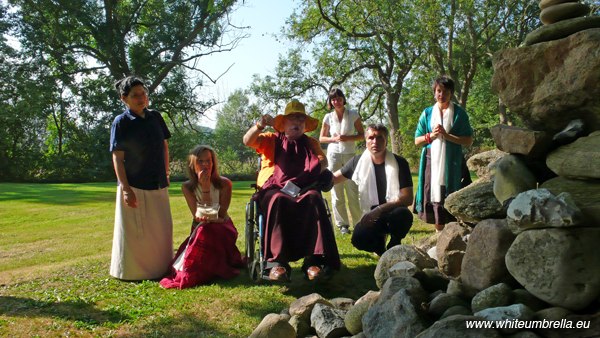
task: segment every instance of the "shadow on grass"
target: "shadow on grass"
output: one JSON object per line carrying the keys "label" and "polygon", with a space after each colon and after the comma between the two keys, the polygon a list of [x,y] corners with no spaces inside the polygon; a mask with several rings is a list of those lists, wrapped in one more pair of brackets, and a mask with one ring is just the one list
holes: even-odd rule
{"label": "shadow on grass", "polygon": [[6,296],[0,296],[0,315],[25,317],[29,318],[36,317],[45,317],[58,318],[72,321],[94,326],[109,323],[116,324],[131,319],[126,315],[114,310],[108,310],[104,311],[96,308],[91,304],[84,302],[75,302],[71,301],[59,302],[48,302],[25,298]]}
{"label": "shadow on grass", "polygon": [[135,329],[135,333],[128,333],[126,337],[226,337],[232,335],[233,330],[229,330],[225,331],[219,328],[205,320],[198,318],[196,314],[192,313],[181,313],[174,316],[158,317],[157,319],[141,327]]}

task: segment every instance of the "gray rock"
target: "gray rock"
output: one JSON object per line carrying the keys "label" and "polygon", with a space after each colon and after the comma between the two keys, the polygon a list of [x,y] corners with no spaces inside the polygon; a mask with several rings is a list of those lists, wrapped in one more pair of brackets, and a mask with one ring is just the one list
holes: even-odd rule
{"label": "gray rock", "polygon": [[519,234],[506,254],[506,265],[509,271],[525,289],[538,298],[550,304],[576,311],[584,308],[596,300],[600,294],[600,256],[597,251],[597,247],[600,240],[600,228],[554,228],[525,231]]}
{"label": "gray rock", "polygon": [[429,313],[438,318],[451,307],[461,306],[466,308],[470,305],[466,301],[459,297],[455,295],[444,293],[442,293],[436,297],[429,303],[428,312]]}
{"label": "gray rock", "polygon": [[504,283],[500,283],[489,287],[481,291],[474,296],[471,302],[471,308],[474,314],[477,315],[477,313],[485,309],[491,308],[502,307],[512,304],[513,296],[511,287]]}
{"label": "gray rock", "polygon": [[369,305],[369,306],[378,299],[380,295],[380,291],[373,291],[371,290],[357,300],[354,304],[355,305],[356,305],[363,302],[367,302]]}
{"label": "gray rock", "polygon": [[401,289],[390,298],[386,300],[380,299],[378,302],[374,303],[364,316],[362,321],[363,327],[363,331],[367,337],[385,337],[410,338],[414,337],[430,325],[422,308],[422,304],[426,299],[424,292],[419,292],[413,293],[413,290]]}
{"label": "gray rock", "polygon": [[526,35],[524,42],[525,46],[533,45],[539,43],[561,39],[576,33],[587,29],[600,28],[600,17],[594,16],[589,17],[582,17],[564,20],[551,25],[545,25],[540,27]]}
{"label": "gray rock", "polygon": [[577,179],[600,179],[600,170],[597,169],[600,167],[600,130],[586,137],[582,137],[570,144],[560,147],[548,155],[546,163],[551,170],[560,176]]}
{"label": "gray rock", "polygon": [[442,273],[439,269],[435,268],[426,268],[428,269],[423,269],[423,273],[416,276],[425,290],[429,292],[434,292],[438,290],[446,290],[449,282],[449,278]]}
{"label": "gray rock", "polygon": [[457,296],[462,298],[466,298],[465,292],[463,291],[463,287],[462,282],[458,279],[450,279],[446,290],[446,293]]}
{"label": "gray rock", "polygon": [[269,314],[265,316],[261,322],[250,335],[249,338],[296,338],[296,332],[293,327],[289,324],[286,316],[277,314]]}
{"label": "gray rock", "polygon": [[461,280],[463,287],[462,289],[467,297],[471,297],[477,292],[499,283],[503,282],[511,284],[514,282],[505,265],[505,257],[506,253],[515,239],[515,235],[509,230],[506,220],[494,220],[490,219],[478,223],[471,234],[462,264],[461,271]]}
{"label": "gray rock", "polygon": [[389,270],[389,276],[392,277],[413,277],[420,271],[416,266],[416,265],[411,262],[407,261],[402,261],[393,265]]}
{"label": "gray rock", "polygon": [[[505,49],[495,54],[493,58],[494,74],[492,80],[492,88],[500,97],[509,110],[518,115],[527,128],[545,131],[552,134],[561,130],[573,119],[581,118],[591,131],[600,129],[600,98],[597,94],[600,90],[600,57],[590,57],[590,52],[600,50],[600,29],[586,29],[564,39],[522,47]],[[600,23],[600,16],[596,18]]]}
{"label": "gray rock", "polygon": [[460,270],[464,254],[467,244],[464,239],[471,231],[470,228],[463,226],[456,222],[451,222],[446,225],[443,231],[439,235],[436,248],[438,267],[443,273],[449,276],[456,277],[460,275]]}
{"label": "gray rock", "polygon": [[548,307],[549,305],[545,302],[532,295],[532,294],[525,289],[514,289],[513,292],[513,303],[518,304],[522,304],[526,306],[534,311],[538,311]]}
{"label": "gray rock", "polygon": [[582,136],[585,131],[585,125],[582,119],[577,119],[572,121],[561,131],[555,134],[552,139],[554,145],[563,145],[571,143],[581,136]]}
{"label": "gray rock", "polygon": [[309,322],[296,315],[291,317],[288,322],[294,329],[297,337],[304,337],[310,334],[311,332],[311,327]]}
{"label": "gray rock", "polygon": [[398,245],[386,251],[380,258],[374,273],[376,284],[380,289],[389,277],[389,269],[398,262],[405,261],[409,261],[416,265],[420,269],[436,267],[437,266],[437,262],[429,257],[427,254],[414,246],[410,245]]}
{"label": "gray rock", "polygon": [[499,159],[507,155],[507,153],[497,149],[492,150],[483,152],[473,155],[467,161],[467,166],[469,170],[475,172],[479,179],[490,180],[491,178],[490,166]]}
{"label": "gray rock", "polygon": [[590,13],[590,7],[582,3],[572,2],[553,5],[545,8],[541,11],[540,16],[541,21],[546,25],[552,24],[564,20],[584,16]]}
{"label": "gray rock", "polygon": [[314,306],[310,316],[311,324],[320,338],[333,338],[342,337],[348,334],[345,326],[344,319],[346,312],[342,310],[336,309],[330,306],[319,303],[316,303]]}
{"label": "gray rock", "polygon": [[458,315],[464,315],[471,316],[472,314],[471,310],[467,307],[463,306],[454,306],[449,308],[441,315],[440,320],[451,316]]}
{"label": "gray rock", "polygon": [[[534,312],[523,304],[512,304],[514,305],[500,307],[490,308],[485,309],[474,313],[475,316],[481,317],[487,320],[492,321],[499,321],[511,323],[513,320],[524,321],[531,321],[534,317]],[[513,333],[518,331],[520,329],[517,327],[512,327],[508,326],[498,330],[504,333]]]}
{"label": "gray rock", "polygon": [[365,334],[363,333],[365,332],[361,332],[357,334],[352,336],[351,338],[367,338]]}
{"label": "gray rock", "polygon": [[550,136],[545,131],[536,131],[509,125],[499,124],[490,129],[493,138],[498,149],[504,152],[514,154],[521,154],[529,157],[536,158],[543,157],[547,152],[551,144]]}
{"label": "gray rock", "polygon": [[333,307],[333,305],[327,300],[317,293],[313,293],[299,298],[290,304],[289,312],[291,316],[300,316],[303,320],[308,321],[310,317],[312,309],[316,303],[320,303],[329,306]]}
{"label": "gray rock", "polygon": [[477,181],[464,188],[452,193],[446,198],[444,206],[449,212],[461,222],[471,224],[475,224],[484,219],[491,218],[505,218],[506,212],[493,194],[493,182]]}
{"label": "gray rock", "polygon": [[474,313],[475,316],[481,317],[487,320],[496,321],[508,320],[512,319],[527,320],[533,320],[535,313],[530,309],[522,304],[514,304],[509,306],[504,306],[491,308],[487,308],[480,311]]}
{"label": "gray rock", "polygon": [[386,281],[381,290],[380,295],[376,303],[386,302],[389,299],[396,293],[400,290],[409,290],[412,294],[417,295],[422,298],[427,299],[426,294],[422,287],[420,283],[417,279],[410,277],[389,277]]}
{"label": "gray rock", "polygon": [[537,311],[535,315],[536,319],[540,320],[544,320],[545,319],[549,321],[559,321],[565,318],[571,314],[573,312],[569,310],[561,307],[551,307],[549,308],[548,308]]}
{"label": "gray rock", "polygon": [[580,225],[582,218],[582,214],[575,204],[570,194],[564,192],[555,197],[548,189],[536,189],[520,193],[510,204],[507,211],[507,223],[509,228],[513,233],[517,234],[525,230],[552,227],[570,227]]}
{"label": "gray rock", "polygon": [[540,9],[544,9],[551,6],[558,4],[569,2],[578,2],[578,0],[541,0],[539,3],[539,7]]}
{"label": "gray rock", "polygon": [[329,300],[329,301],[333,306],[334,308],[346,311],[350,309],[353,305],[354,304],[354,300],[350,298],[340,297],[336,298],[334,298]]}
{"label": "gray rock", "polygon": [[540,336],[535,333],[531,331],[520,331],[513,334],[503,336],[506,338],[539,338]]}
{"label": "gray rock", "polygon": [[541,185],[541,188],[547,189],[555,195],[565,192],[569,193],[587,220],[589,224],[593,224],[600,225],[600,181],[580,180],[569,179],[562,177],[557,177],[547,181]]}
{"label": "gray rock", "polygon": [[370,306],[370,302],[362,302],[352,306],[348,311],[344,319],[345,326],[347,330],[350,334],[355,335],[363,331],[362,319],[364,315],[368,310]]}
{"label": "gray rock", "polygon": [[494,170],[493,182],[494,180],[493,189],[494,195],[501,204],[504,204],[508,199],[513,198],[522,192],[537,188],[537,184],[535,176],[531,173],[525,164],[515,155],[507,155],[498,161]]}
{"label": "gray rock", "polygon": [[[563,330],[559,330],[552,328],[541,329],[537,331],[541,334],[540,335],[546,338],[570,338],[593,337],[600,337],[600,313],[593,314],[570,315],[561,319],[567,325],[571,324],[571,328]],[[577,329],[577,324],[578,322],[585,325],[582,327]]]}
{"label": "gray rock", "polygon": [[483,337],[490,338],[500,338],[501,336],[498,331],[494,329],[472,328],[467,328],[466,323],[468,321],[481,321],[481,318],[473,316],[455,315],[436,322],[426,330],[417,335],[416,338],[437,338],[441,337],[448,338],[479,338]]}

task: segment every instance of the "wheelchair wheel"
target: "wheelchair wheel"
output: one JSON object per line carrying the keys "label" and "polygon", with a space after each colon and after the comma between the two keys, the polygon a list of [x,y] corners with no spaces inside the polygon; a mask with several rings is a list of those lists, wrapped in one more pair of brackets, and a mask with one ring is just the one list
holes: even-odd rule
{"label": "wheelchair wheel", "polygon": [[263,278],[262,274],[262,270],[260,262],[256,260],[251,263],[251,266],[249,270],[250,277],[252,281],[258,284],[262,282]]}
{"label": "wheelchair wheel", "polygon": [[255,260],[255,230],[254,208],[253,201],[249,201],[246,206],[246,213],[245,236],[245,254],[247,258],[247,263],[250,275],[252,279],[252,274],[253,264]]}

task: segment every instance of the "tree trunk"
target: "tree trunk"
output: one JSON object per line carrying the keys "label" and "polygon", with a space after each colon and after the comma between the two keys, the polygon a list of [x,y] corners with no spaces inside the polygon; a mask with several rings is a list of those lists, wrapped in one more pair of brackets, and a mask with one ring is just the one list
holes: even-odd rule
{"label": "tree trunk", "polygon": [[401,140],[399,136],[400,131],[399,124],[398,110],[399,94],[395,93],[388,93],[386,97],[386,103],[388,115],[388,120],[390,128],[390,140],[392,148],[392,152],[398,155],[402,147]]}

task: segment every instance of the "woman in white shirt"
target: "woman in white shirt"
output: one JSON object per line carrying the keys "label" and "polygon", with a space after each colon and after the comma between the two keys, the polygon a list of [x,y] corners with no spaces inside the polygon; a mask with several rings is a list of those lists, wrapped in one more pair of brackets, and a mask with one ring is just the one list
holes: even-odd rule
{"label": "woman in white shirt", "polygon": [[[324,117],[319,139],[321,143],[328,143],[327,154],[329,169],[334,172],[341,168],[355,155],[356,149],[355,142],[364,139],[364,130],[360,116],[356,111],[347,109],[345,96],[339,88],[332,88],[328,94],[327,103],[328,108],[333,110]],[[342,184],[335,185],[331,192],[335,223],[343,234],[349,234],[349,223],[348,211],[346,207],[346,198],[348,202],[348,207],[353,223],[357,223],[360,219],[362,215],[358,201],[358,190],[356,185],[352,180],[348,180]]]}

